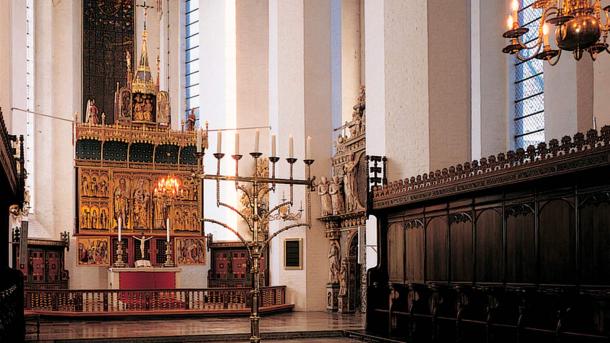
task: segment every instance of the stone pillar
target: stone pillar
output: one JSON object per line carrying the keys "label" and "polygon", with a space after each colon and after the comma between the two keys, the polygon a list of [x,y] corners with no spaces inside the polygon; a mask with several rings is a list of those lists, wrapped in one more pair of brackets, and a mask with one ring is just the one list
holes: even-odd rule
{"label": "stone pillar", "polygon": [[[326,0],[304,0],[304,7],[304,98],[305,102],[304,121],[304,137],[311,136],[313,140],[311,156],[316,160],[311,169],[312,175],[325,175],[331,168],[330,157],[332,153],[332,140],[333,134],[331,99],[331,9],[330,2]],[[319,202],[313,201],[306,209],[310,217],[312,226],[306,233],[306,239],[308,243],[305,247],[307,280],[307,307],[308,311],[325,310],[326,296],[324,289],[319,286],[327,282],[327,277],[318,270],[327,270],[328,260],[327,256],[328,248],[328,242],[324,234],[324,224],[314,219],[320,211]]]}
{"label": "stone pillar", "polygon": [[166,10],[168,13],[169,26],[166,32],[170,38],[168,43],[167,58],[168,67],[166,84],[168,92],[170,93],[170,99],[172,118],[172,129],[177,130],[181,129],[181,121],[184,117],[185,106],[184,77],[185,73],[183,56],[182,52],[184,44],[182,38],[178,39],[177,37],[182,37],[181,33],[184,27],[184,20],[182,8],[182,2],[178,1],[172,1],[168,0],[166,4]]}
{"label": "stone pillar", "polygon": [[577,132],[585,132],[593,127],[593,63],[588,55],[584,55],[581,61],[576,61],[570,53],[564,52],[558,65],[554,66],[544,63],[545,95],[545,141],[555,138],[560,140],[565,135],[573,136]]}
{"label": "stone pillar", "polygon": [[593,88],[594,96],[594,104],[593,113],[596,118],[597,128],[599,129],[605,125],[610,125],[610,87],[608,87],[608,82],[610,79],[610,55],[602,53],[594,63],[594,84]]}
{"label": "stone pillar", "polygon": [[0,46],[4,47],[0,51],[0,108],[2,111],[4,120],[10,131],[12,125],[12,117],[11,113],[12,101],[12,43],[12,31],[13,23],[11,19],[12,15],[12,1],[5,0],[5,1],[0,2]]}
{"label": "stone pillar", "polygon": [[501,52],[506,40],[498,39],[506,29],[502,20],[490,20],[490,18],[503,18],[508,12],[509,2],[504,0],[473,0],[471,4],[471,67],[472,92],[471,97],[472,108],[471,129],[471,149],[472,159],[477,159],[508,150],[512,141],[512,137],[509,133],[508,125],[513,125],[512,116],[514,106],[511,98],[510,83],[513,59]]}

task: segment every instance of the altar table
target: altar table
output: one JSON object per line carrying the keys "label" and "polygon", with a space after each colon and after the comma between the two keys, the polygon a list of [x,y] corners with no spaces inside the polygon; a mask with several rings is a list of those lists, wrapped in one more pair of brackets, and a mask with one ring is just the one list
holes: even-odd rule
{"label": "altar table", "polygon": [[138,268],[113,268],[108,268],[108,277],[109,289],[119,289],[123,290],[138,289],[174,289],[180,287],[178,274],[181,268],[154,267]]}

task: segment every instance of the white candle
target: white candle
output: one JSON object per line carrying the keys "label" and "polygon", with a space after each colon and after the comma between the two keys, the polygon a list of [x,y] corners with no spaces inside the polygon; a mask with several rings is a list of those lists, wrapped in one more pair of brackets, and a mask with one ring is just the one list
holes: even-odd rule
{"label": "white candle", "polygon": [[239,146],[240,142],[239,141],[240,137],[239,139],[239,133],[236,132],[235,135],[235,155],[239,155],[239,149],[240,151]]}
{"label": "white candle", "polygon": [[293,137],[292,135],[289,135],[289,158],[293,158],[294,154]]}
{"label": "white candle", "polygon": [[518,16],[519,4],[518,0],[513,0],[511,5],[512,9],[512,17],[513,23],[518,23]]}
{"label": "white candle", "polygon": [[512,15],[509,15],[507,21],[507,30],[512,30],[514,25],[513,20],[513,19]]}
{"label": "white candle", "polygon": [[311,159],[311,148],[312,138],[311,136],[307,136],[306,143],[306,159]]}
{"label": "white candle", "polygon": [[198,153],[200,153],[202,150],[202,129],[198,129],[196,135],[196,148]]}
{"label": "white candle", "polygon": [[170,240],[170,221],[169,216],[166,220],[167,233],[167,237],[166,238],[168,243]]}
{"label": "white candle", "polygon": [[222,131],[218,131],[217,136],[217,152],[220,153],[221,153],[222,149]]}
{"label": "white candle", "polygon": [[272,134],[271,139],[271,155],[272,157],[276,157],[276,135],[274,134]]}
{"label": "white candle", "polygon": [[121,217],[119,217],[118,220],[118,240],[121,241],[122,226]]}
{"label": "white candle", "polygon": [[255,133],[255,141],[254,152],[259,152],[259,147],[260,131],[257,129]]}

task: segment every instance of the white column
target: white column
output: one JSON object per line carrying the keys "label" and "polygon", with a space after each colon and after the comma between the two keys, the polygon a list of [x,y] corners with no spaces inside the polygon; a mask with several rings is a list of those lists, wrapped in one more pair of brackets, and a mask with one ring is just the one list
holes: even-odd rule
{"label": "white column", "polygon": [[[208,120],[210,129],[233,128],[236,122],[235,96],[235,1],[201,0],[199,12],[200,18],[199,40],[200,48],[200,126]],[[205,217],[220,219],[233,227],[237,222],[236,215],[228,210],[216,207],[216,186],[214,182],[207,181],[205,185],[204,200]],[[233,151],[233,142],[230,134],[225,132],[223,138],[222,151],[226,154],[222,164],[221,173],[229,174],[234,172],[234,164],[230,156]],[[209,138],[209,149],[206,153],[205,159],[206,173],[216,172],[216,160],[212,154],[217,151],[217,132],[211,132]],[[225,229],[208,223],[205,227],[206,233],[212,233],[215,240],[237,240],[235,236]],[[221,184],[221,201],[234,204],[236,199],[233,185],[225,182]]]}
{"label": "white column", "polygon": [[[384,39],[380,39],[384,34],[384,0],[369,0],[364,2],[364,17],[365,61],[366,97],[366,111],[367,115],[366,130],[366,152],[370,155],[386,156],[386,139],[385,82]],[[366,228],[367,246],[377,246],[377,223],[376,218],[371,216],[367,221]],[[367,268],[373,268],[377,263],[377,255],[376,250],[367,248],[366,254],[367,260]]]}
{"label": "white column", "polygon": [[10,133],[11,132],[12,122],[11,108],[12,106],[12,70],[11,72],[12,64],[12,46],[11,42],[12,32],[12,2],[6,0],[1,2],[0,3],[0,44],[3,48],[0,51],[0,86],[0,108],[3,114],[3,118]]}
{"label": "white column", "polygon": [[[512,139],[509,133],[509,125],[512,125],[512,113],[514,107],[509,96],[512,65],[513,60],[501,52],[506,42],[499,38],[506,29],[504,23],[501,19],[508,13],[509,2],[505,0],[472,0],[471,5],[471,76],[472,84],[471,153],[474,160],[508,150]],[[497,18],[497,20],[490,20],[490,18]]]}
{"label": "white column", "polygon": [[564,53],[559,64],[553,67],[545,63],[544,68],[545,90],[545,140],[560,139],[566,135],[572,136],[579,131],[585,131],[593,127],[593,63],[587,54],[580,61],[576,62],[570,53]]}
{"label": "white column", "polygon": [[168,69],[165,84],[170,94],[171,113],[172,129],[177,130],[181,129],[181,120],[185,118],[184,114],[185,108],[185,95],[184,88],[185,80],[184,59],[183,55],[184,47],[184,15],[182,1],[172,1],[168,0],[166,3],[166,10],[168,13],[169,26],[168,31],[169,39],[167,55]]}
{"label": "white column", "polygon": [[610,87],[608,87],[608,83],[610,80],[610,54],[601,54],[598,58],[596,62],[594,62],[594,84],[593,88],[594,96],[594,107],[593,112],[596,118],[598,130],[605,125],[610,125]]}
{"label": "white column", "polygon": [[[305,131],[302,139],[310,135],[314,143],[312,147],[312,157],[316,160],[311,169],[312,175],[326,175],[331,168],[330,158],[332,154],[332,132],[333,128],[331,102],[331,77],[332,73],[331,58],[331,9],[330,2],[326,0],[305,0],[304,5],[304,103],[305,107],[304,116]],[[320,204],[316,196],[311,195],[311,208],[306,208],[312,220],[312,227],[305,232],[305,270],[307,274],[307,311],[324,311],[326,307],[326,291],[323,286],[328,281],[327,274],[319,272],[328,270],[328,241],[325,236],[325,227],[323,223],[315,219],[320,212]],[[359,66],[354,67],[353,54],[352,60],[343,63],[342,73],[343,77],[343,94],[353,93],[354,88],[358,89],[359,76],[356,82],[356,87],[352,87],[354,70],[359,74]],[[299,163],[298,168],[303,170],[303,164]],[[343,44],[349,41],[343,39]],[[306,156],[301,155],[301,159]]]}
{"label": "white column", "polygon": [[[304,156],[305,124],[305,106],[303,94],[305,90],[304,41],[304,5],[303,0],[269,0],[269,108],[270,114],[269,121],[278,140],[278,153],[282,158],[278,177],[288,177],[288,170],[285,159],[288,155],[288,138],[291,133],[294,138],[294,156],[300,159]],[[281,283],[287,286],[287,302],[294,303],[296,310],[307,310],[306,270],[285,270],[283,264],[284,253],[283,248],[283,242],[285,238],[302,238],[304,242],[304,248],[308,250],[305,229],[297,228],[279,235],[273,240],[271,247],[270,272],[271,284],[276,285]],[[295,192],[296,210],[304,196],[303,187],[297,186]],[[295,179],[304,177],[302,161],[298,161],[295,165]],[[277,193],[280,198],[283,191],[288,195],[288,187],[279,187]],[[278,229],[279,224],[275,221],[271,227],[272,231]],[[306,266],[308,256],[304,255]]]}

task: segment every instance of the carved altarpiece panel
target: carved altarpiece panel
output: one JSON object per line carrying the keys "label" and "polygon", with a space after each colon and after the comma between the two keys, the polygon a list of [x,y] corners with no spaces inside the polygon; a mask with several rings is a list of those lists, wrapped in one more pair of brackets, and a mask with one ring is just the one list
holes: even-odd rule
{"label": "carved altarpiece panel", "polygon": [[126,51],[134,57],[134,0],[83,0],[83,116],[81,120],[85,121],[84,114],[86,110],[87,100],[94,98],[100,113],[106,113],[106,123],[114,123],[114,110],[115,92],[119,83],[123,87],[127,73],[127,63],[125,59]]}

